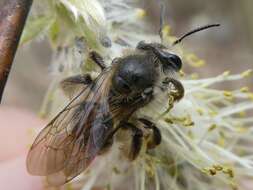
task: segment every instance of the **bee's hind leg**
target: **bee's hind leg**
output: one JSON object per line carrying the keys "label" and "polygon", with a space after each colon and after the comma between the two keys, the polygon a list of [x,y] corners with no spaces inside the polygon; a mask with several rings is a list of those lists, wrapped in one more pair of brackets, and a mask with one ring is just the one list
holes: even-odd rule
{"label": "bee's hind leg", "polygon": [[99,53],[95,51],[91,51],[89,54],[89,58],[95,62],[101,69],[103,71],[106,67],[106,66],[102,57]]}
{"label": "bee's hind leg", "polygon": [[144,127],[144,129],[150,129],[151,131],[150,135],[151,135],[148,139],[147,143],[147,147],[148,149],[152,149],[159,145],[161,143],[162,137],[160,131],[155,125],[155,124],[147,119],[143,118],[138,118],[138,121],[142,123]]}
{"label": "bee's hind leg", "polygon": [[130,130],[131,132],[131,139],[132,137],[130,144],[129,150],[127,151],[126,155],[130,161],[135,160],[139,154],[142,146],[143,138],[143,133],[141,129],[137,128],[134,124],[127,122],[123,122],[119,125],[121,125],[121,129],[126,130]]}
{"label": "bee's hind leg", "polygon": [[121,128],[123,130],[130,130],[131,132],[131,138],[130,146],[129,150],[125,153],[126,155],[129,160],[135,160],[139,154],[141,150],[143,143],[144,138],[146,139],[147,137],[147,149],[152,149],[159,145],[161,143],[161,139],[162,139],[160,131],[155,125],[155,124],[147,119],[143,118],[138,118],[138,122],[140,122],[141,123],[143,127],[141,128],[137,127],[133,124],[128,122],[121,122],[119,128]]}

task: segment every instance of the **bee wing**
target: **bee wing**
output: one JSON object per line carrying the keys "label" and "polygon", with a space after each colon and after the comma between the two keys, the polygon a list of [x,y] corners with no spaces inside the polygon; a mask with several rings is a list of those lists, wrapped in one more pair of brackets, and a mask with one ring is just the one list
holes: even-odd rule
{"label": "bee wing", "polygon": [[110,115],[109,106],[107,101],[110,87],[110,81],[112,73],[111,70],[103,72],[92,84],[87,87],[84,87],[81,91],[38,135],[29,152],[27,158],[27,168],[29,172],[34,175],[38,175],[47,176],[50,184],[55,185],[60,185],[65,183],[81,173],[89,164],[94,158],[105,142],[105,138],[112,128],[112,126],[107,125],[104,119]]}

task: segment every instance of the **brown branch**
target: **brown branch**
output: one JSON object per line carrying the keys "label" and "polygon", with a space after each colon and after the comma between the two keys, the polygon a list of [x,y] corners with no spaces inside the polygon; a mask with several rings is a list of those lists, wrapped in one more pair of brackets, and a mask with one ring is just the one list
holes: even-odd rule
{"label": "brown branch", "polygon": [[8,77],[16,51],[25,22],[33,0],[6,0],[3,4],[0,9],[0,104],[2,97],[3,93]]}

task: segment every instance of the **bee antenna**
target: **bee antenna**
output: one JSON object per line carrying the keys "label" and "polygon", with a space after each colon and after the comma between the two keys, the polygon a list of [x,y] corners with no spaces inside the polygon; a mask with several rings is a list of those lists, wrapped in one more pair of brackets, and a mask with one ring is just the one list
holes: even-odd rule
{"label": "bee antenna", "polygon": [[165,8],[166,8],[164,4],[164,2],[160,2],[160,19],[159,34],[161,42],[163,42],[163,30],[162,32],[164,25],[165,12]]}
{"label": "bee antenna", "polygon": [[219,24],[209,24],[211,25],[207,25],[200,27],[199,27],[185,34],[178,39],[172,43],[172,47],[173,46],[180,43],[185,37],[186,39],[186,37],[198,32],[205,30],[209,28],[215,27],[219,27],[221,25]]}

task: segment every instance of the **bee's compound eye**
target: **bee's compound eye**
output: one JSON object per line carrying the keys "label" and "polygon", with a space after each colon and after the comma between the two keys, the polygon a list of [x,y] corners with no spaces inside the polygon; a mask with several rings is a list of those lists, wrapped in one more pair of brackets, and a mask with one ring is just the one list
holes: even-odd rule
{"label": "bee's compound eye", "polygon": [[168,61],[175,70],[177,71],[181,70],[182,66],[182,62],[180,58],[180,57],[174,54],[170,54],[167,58]]}
{"label": "bee's compound eye", "polygon": [[181,70],[182,66],[182,62],[179,56],[176,55],[162,50],[160,50],[156,52],[158,58],[161,62],[163,66],[163,69],[165,72],[170,70],[172,69],[177,72],[180,70]]}

